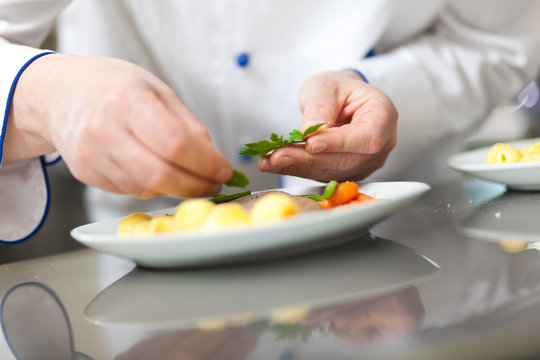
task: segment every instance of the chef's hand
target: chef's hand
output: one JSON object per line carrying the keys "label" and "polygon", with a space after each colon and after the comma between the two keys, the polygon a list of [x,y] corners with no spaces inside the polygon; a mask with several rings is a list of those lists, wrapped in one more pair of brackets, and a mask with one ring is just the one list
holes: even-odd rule
{"label": "chef's hand", "polygon": [[299,97],[303,118],[300,130],[305,131],[309,126],[321,123],[327,123],[317,133],[310,137],[304,146],[290,146],[276,150],[271,155],[261,159],[258,166],[261,171],[297,176],[321,181],[338,180],[361,180],[382,166],[396,143],[397,111],[392,102],[384,93],[363,81],[359,75],[352,71],[319,73],[309,78],[301,88]]}
{"label": "chef's hand", "polygon": [[170,88],[148,72],[135,65],[120,60],[52,54],[44,56],[34,61],[24,72],[17,84],[7,130],[5,161],[15,161],[40,155],[57,150],[75,177],[82,182],[115,193],[130,194],[143,199],[165,195],[182,197],[218,194],[222,186],[232,175],[231,165],[214,147],[207,131]]}

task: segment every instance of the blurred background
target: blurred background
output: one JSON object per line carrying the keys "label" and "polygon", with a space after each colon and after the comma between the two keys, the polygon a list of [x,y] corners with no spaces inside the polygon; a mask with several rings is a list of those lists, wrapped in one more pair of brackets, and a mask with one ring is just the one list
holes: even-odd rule
{"label": "blurred background", "polygon": [[[4,263],[43,256],[76,249],[84,247],[68,235],[71,229],[88,222],[83,203],[83,185],[71,176],[65,164],[62,161],[48,169],[51,191],[51,199],[49,215],[42,229],[32,238],[20,244],[14,245],[6,245],[0,244],[0,263]],[[530,84],[521,92],[513,102],[501,105],[490,114],[481,128],[469,138],[466,144],[466,148],[473,148],[491,145],[497,142],[504,142],[521,138],[540,137],[540,113],[538,80]],[[54,29],[41,47],[45,49],[55,49],[56,37]]]}

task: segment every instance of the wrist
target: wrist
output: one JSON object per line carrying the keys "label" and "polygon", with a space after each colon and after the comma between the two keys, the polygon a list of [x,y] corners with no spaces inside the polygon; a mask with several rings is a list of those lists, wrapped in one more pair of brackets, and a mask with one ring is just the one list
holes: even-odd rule
{"label": "wrist", "polygon": [[51,103],[49,97],[51,93],[47,83],[50,72],[42,66],[45,60],[51,52],[45,52],[35,56],[23,65],[13,82],[5,115],[7,119],[4,140],[3,162],[13,162],[35,157],[56,151],[49,138],[47,108]]}

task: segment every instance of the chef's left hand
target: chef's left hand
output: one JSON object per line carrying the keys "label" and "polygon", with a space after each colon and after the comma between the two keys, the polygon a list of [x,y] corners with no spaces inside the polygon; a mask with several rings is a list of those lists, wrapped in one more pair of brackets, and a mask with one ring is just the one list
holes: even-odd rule
{"label": "chef's left hand", "polygon": [[308,139],[305,146],[290,146],[276,150],[271,155],[261,159],[258,166],[261,171],[302,177],[321,181],[338,180],[361,180],[382,166],[390,152],[395,147],[398,113],[389,97],[373,86],[368,84],[354,71],[332,71],[317,74],[307,79],[300,91],[299,101],[303,116],[300,130],[304,131],[310,126],[321,123],[327,123],[319,131]]}

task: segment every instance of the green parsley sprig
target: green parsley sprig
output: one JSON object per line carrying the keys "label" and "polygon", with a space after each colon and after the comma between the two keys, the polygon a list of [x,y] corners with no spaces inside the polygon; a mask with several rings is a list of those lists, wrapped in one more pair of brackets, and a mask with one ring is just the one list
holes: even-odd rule
{"label": "green parsley sprig", "polygon": [[225,184],[226,185],[230,187],[239,187],[243,188],[247,186],[250,182],[247,176],[243,173],[237,170],[233,169],[233,173],[231,177]]}
{"label": "green parsley sprig", "polygon": [[274,133],[271,134],[270,141],[266,140],[262,140],[257,142],[245,144],[245,148],[238,153],[241,155],[246,155],[255,157],[262,157],[279,148],[290,145],[300,143],[304,143],[307,139],[308,135],[315,133],[319,128],[326,123],[321,123],[309,127],[303,133],[298,130],[294,130],[289,133],[289,139],[283,139],[283,136],[279,136]]}
{"label": "green parsley sprig", "polygon": [[251,193],[250,189],[246,191],[233,194],[220,194],[215,196],[209,199],[212,201],[216,204],[224,203],[232,201],[251,194]]}

